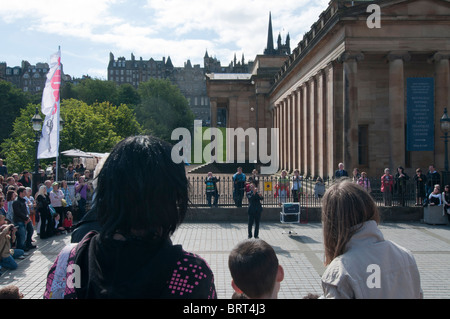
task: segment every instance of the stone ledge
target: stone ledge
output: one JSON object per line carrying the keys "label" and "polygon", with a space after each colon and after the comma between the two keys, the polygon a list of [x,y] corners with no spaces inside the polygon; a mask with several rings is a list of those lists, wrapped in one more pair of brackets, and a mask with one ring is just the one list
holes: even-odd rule
{"label": "stone ledge", "polygon": [[[247,222],[247,207],[238,208],[234,207],[227,207],[211,208],[203,207],[199,208],[194,207],[190,208],[184,222]],[[424,207],[393,207],[379,207],[381,218],[381,222],[421,222],[424,217]],[[264,207],[262,213],[261,222],[280,222],[280,217],[281,207]],[[321,208],[317,207],[306,209],[306,213],[301,216],[301,221],[314,222],[321,222]]]}

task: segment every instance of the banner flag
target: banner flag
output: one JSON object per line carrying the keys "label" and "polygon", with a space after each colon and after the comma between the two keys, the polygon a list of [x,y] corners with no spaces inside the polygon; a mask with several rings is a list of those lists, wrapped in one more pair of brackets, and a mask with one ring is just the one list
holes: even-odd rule
{"label": "banner flag", "polygon": [[52,55],[50,59],[50,69],[48,73],[46,82],[42,97],[41,110],[45,117],[43,124],[41,136],[38,148],[38,159],[53,158],[58,157],[59,147],[59,136],[60,114],[60,99],[61,73],[61,54],[59,48],[58,52]]}

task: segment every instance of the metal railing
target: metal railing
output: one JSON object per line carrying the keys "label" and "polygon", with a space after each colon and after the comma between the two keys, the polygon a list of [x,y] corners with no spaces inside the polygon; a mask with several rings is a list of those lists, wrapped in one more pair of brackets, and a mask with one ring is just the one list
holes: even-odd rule
{"label": "metal railing", "polygon": [[[296,201],[300,202],[302,206],[313,207],[321,207],[321,196],[315,192],[317,181],[309,178],[304,178],[301,182],[301,188],[298,193],[298,197],[296,200],[292,191],[292,176],[290,176],[290,182],[288,195],[284,202],[292,202]],[[267,207],[278,206],[283,199],[279,194],[279,190],[276,186],[280,176],[259,176],[258,188],[259,192],[263,197],[262,205]],[[206,192],[205,175],[200,175],[188,176],[191,206],[196,207],[209,207]],[[217,188],[219,196],[218,202],[218,206],[223,207],[236,207],[234,196],[234,183],[231,175],[213,175],[220,179],[217,183]],[[407,181],[405,190],[403,196],[396,191],[395,184],[392,194],[392,206],[415,206],[416,204],[416,187],[413,178]],[[370,193],[378,206],[384,206],[384,199],[381,190],[381,178],[369,178],[371,189]],[[325,190],[333,183],[334,179],[324,179]],[[242,206],[248,206],[248,201],[244,191],[242,202]],[[405,204],[402,205],[402,197]],[[213,198],[210,202],[214,202]]]}

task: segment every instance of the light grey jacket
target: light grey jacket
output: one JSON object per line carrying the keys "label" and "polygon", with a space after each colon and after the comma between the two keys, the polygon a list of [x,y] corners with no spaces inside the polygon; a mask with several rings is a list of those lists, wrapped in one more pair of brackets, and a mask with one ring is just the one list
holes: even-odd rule
{"label": "light grey jacket", "polygon": [[346,246],[345,253],[337,257],[328,265],[322,277],[323,294],[320,298],[389,299],[422,298],[419,271],[414,258],[410,251],[390,241],[385,240],[375,221],[369,221],[362,224],[361,228],[354,234]]}

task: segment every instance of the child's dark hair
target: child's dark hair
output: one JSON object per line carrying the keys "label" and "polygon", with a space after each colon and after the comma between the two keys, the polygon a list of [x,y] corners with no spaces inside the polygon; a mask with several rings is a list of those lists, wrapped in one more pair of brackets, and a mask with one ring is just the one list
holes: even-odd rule
{"label": "child's dark hair", "polygon": [[272,292],[274,288],[279,265],[277,257],[272,247],[264,241],[260,239],[249,239],[241,242],[230,252],[228,263],[229,269],[234,282],[244,294],[250,298],[259,298]]}
{"label": "child's dark hair", "polygon": [[98,183],[93,207],[97,212],[99,221],[102,225],[101,236],[107,236],[119,232],[125,236],[130,234],[132,230],[155,234],[162,238],[170,236],[184,219],[188,204],[188,183],[185,172],[184,163],[176,164],[171,160],[171,144],[151,136],[137,136],[127,138],[116,145],[105,162],[101,171],[98,176]]}

